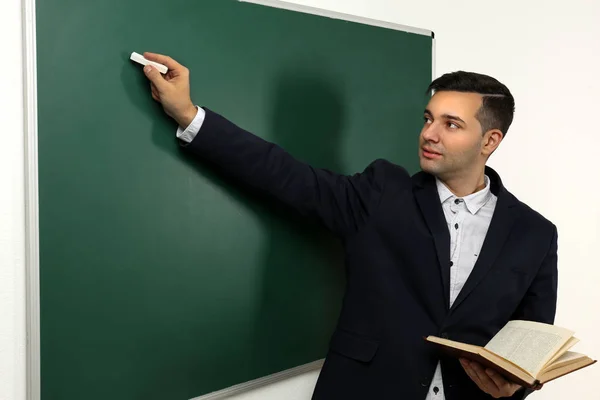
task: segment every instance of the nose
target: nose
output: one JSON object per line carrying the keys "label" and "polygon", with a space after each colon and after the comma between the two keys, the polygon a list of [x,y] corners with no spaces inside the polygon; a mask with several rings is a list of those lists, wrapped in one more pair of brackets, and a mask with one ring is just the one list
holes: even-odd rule
{"label": "nose", "polygon": [[435,123],[431,123],[433,124],[427,125],[423,128],[422,135],[423,139],[428,142],[432,142],[435,143],[439,142],[440,138],[438,127]]}

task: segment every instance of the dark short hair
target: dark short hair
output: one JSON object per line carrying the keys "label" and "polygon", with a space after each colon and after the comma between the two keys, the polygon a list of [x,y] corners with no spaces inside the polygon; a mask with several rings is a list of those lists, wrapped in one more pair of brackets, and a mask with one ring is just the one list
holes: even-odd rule
{"label": "dark short hair", "polygon": [[503,84],[494,78],[486,75],[470,72],[458,71],[456,72],[448,73],[434,80],[428,87],[427,92],[451,91],[473,93],[477,93],[483,96],[482,104],[476,116],[482,127],[483,134],[491,129],[499,129],[505,136],[513,120],[515,105],[514,99],[508,88]]}

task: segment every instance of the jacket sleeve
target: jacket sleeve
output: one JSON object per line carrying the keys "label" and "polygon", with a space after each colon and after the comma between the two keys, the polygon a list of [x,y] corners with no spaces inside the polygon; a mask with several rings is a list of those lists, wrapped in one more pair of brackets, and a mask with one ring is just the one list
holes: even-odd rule
{"label": "jacket sleeve", "polygon": [[[550,324],[554,323],[557,299],[557,283],[558,279],[557,260],[557,230],[554,225],[554,230],[548,251],[533,281],[521,303],[512,317],[513,320],[517,319],[535,321]],[[534,390],[525,389],[517,392],[512,398],[515,399],[525,399]]]}
{"label": "jacket sleeve", "polygon": [[333,232],[343,236],[358,230],[366,221],[377,206],[383,192],[384,167],[385,161],[377,160],[372,163],[362,172],[350,176],[342,175],[323,169],[314,168],[296,159],[276,144],[268,142],[234,124],[211,110],[204,108],[207,114],[200,130],[191,143],[182,145],[185,150],[213,164],[227,175],[274,197],[295,209],[303,215],[317,217]]}
{"label": "jacket sleeve", "polygon": [[511,319],[519,319],[540,322],[550,324],[554,323],[557,299],[557,283],[558,279],[557,262],[557,231],[554,225],[554,230],[547,253],[535,277],[526,294]]}

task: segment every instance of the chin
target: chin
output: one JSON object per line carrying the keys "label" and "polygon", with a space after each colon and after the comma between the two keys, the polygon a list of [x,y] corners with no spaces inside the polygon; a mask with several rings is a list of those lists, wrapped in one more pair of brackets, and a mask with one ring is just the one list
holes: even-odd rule
{"label": "chin", "polygon": [[422,171],[430,174],[436,177],[440,178],[444,173],[443,167],[437,164],[431,163],[432,162],[427,162],[427,160],[421,160],[420,163],[420,167]]}
{"label": "chin", "polygon": [[421,170],[425,172],[434,174],[435,173],[437,169],[435,165],[431,165],[433,164],[428,160],[421,158],[420,161],[420,166]]}

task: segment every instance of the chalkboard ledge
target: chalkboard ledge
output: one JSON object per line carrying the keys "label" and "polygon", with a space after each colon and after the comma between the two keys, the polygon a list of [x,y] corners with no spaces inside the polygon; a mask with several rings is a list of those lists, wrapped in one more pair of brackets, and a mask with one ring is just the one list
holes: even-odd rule
{"label": "chalkboard ledge", "polygon": [[313,362],[296,367],[251,381],[240,384],[215,392],[191,399],[192,400],[216,400],[225,399],[235,395],[241,394],[297,376],[320,369],[324,362],[324,358]]}

